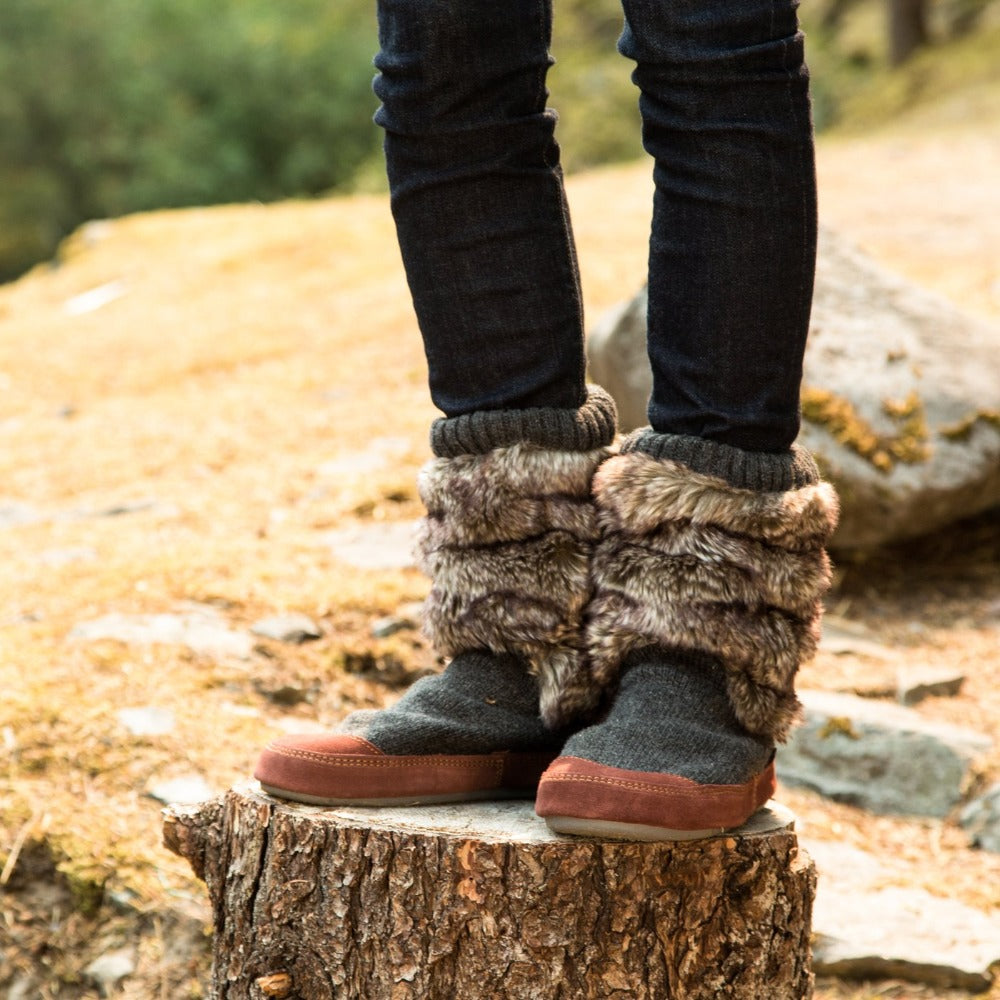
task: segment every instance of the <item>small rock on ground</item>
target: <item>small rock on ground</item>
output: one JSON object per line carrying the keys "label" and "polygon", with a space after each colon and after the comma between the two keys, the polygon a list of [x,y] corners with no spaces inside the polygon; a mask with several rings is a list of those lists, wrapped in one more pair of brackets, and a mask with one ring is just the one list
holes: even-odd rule
{"label": "small rock on ground", "polygon": [[779,749],[777,757],[778,778],[790,785],[804,786],[830,798],[884,814],[945,817],[960,800],[962,787],[974,758],[990,749],[991,741],[981,735],[953,726],[930,723],[908,708],[846,695],[804,690],[800,694],[806,716],[804,725],[795,730],[788,743]]}
{"label": "small rock on ground", "polygon": [[212,798],[215,792],[200,775],[188,775],[155,784],[148,789],[149,796],[165,805],[198,803]]}
{"label": "small rock on ground", "polygon": [[171,733],[174,729],[176,724],[173,712],[168,709],[152,706],[123,708],[117,712],[117,718],[120,724],[131,734],[135,736],[144,736],[165,735]]}
{"label": "small rock on ground", "polygon": [[136,968],[134,953],[128,948],[104,954],[93,961],[84,969],[84,975],[91,981],[98,985],[103,996],[110,996],[118,983],[123,979],[134,973]]}
{"label": "small rock on ground", "polygon": [[330,547],[335,558],[344,563],[361,569],[382,570],[409,568],[416,565],[413,552],[416,528],[416,521],[402,522],[383,522],[351,528],[325,534],[322,541]]}
{"label": "small rock on ground", "polygon": [[290,613],[263,618],[251,626],[250,631],[255,635],[291,644],[300,644],[310,640],[319,639],[322,635],[322,631],[315,621],[307,615],[300,613]]}
{"label": "small rock on ground", "polygon": [[18,501],[0,500],[0,527],[11,527],[34,523],[44,519],[45,515],[31,506]]}
{"label": "small rock on ground", "polygon": [[900,887],[889,883],[909,881],[906,872],[895,863],[840,843],[805,840],[803,846],[816,862],[820,875],[813,917],[814,945],[814,969],[817,974],[853,979],[901,979],[937,987],[982,991],[991,985],[990,965],[1000,959],[1000,918],[918,889]]}
{"label": "small rock on ground", "polygon": [[411,630],[417,627],[417,623],[411,618],[399,615],[390,615],[378,619],[371,624],[370,633],[373,638],[387,638],[401,631]]}
{"label": "small rock on ground", "polygon": [[953,671],[930,667],[904,667],[897,674],[897,698],[903,705],[912,706],[930,697],[954,697],[959,694],[966,679],[965,675]]}
{"label": "small rock on ground", "polygon": [[986,793],[970,802],[962,811],[959,818],[960,825],[970,833],[972,845],[983,849],[1000,853],[1000,782],[990,788]]}
{"label": "small rock on ground", "polygon": [[253,640],[247,633],[231,629],[222,617],[213,607],[189,608],[179,613],[144,614],[132,615],[112,613],[91,621],[76,625],[70,633],[70,638],[84,640],[112,639],[132,644],[172,644],[185,646],[195,652],[213,656],[230,656],[241,659],[250,658],[253,650]]}

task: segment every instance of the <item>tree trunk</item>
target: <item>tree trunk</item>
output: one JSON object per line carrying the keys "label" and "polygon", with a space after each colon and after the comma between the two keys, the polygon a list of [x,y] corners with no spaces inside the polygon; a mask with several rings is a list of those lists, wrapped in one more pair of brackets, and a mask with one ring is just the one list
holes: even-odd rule
{"label": "tree trunk", "polygon": [[215,916],[213,993],[215,1000],[275,997],[293,1000],[714,1000],[804,1000],[812,995],[809,941],[816,868],[798,848],[789,813],[775,806],[729,836],[699,842],[657,844],[565,838],[551,834],[528,803],[486,803],[405,809],[319,808],[277,802],[247,782],[216,801],[166,810],[164,834],[166,846],[187,859],[208,887]]}
{"label": "tree trunk", "polygon": [[928,36],[926,13],[926,0],[887,0],[888,8],[890,61],[893,66],[900,65],[928,41]]}

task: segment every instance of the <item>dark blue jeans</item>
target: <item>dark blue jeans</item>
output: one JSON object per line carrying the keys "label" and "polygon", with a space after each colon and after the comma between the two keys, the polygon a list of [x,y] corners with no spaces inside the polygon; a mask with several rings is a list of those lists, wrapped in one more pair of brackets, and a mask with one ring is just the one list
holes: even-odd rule
{"label": "dark blue jeans", "polygon": [[[624,0],[625,26],[618,48],[636,63],[644,146],[654,159],[655,191],[650,242],[648,343],[654,383],[648,418],[658,432],[706,438],[752,451],[784,452],[797,435],[802,359],[811,303],[816,241],[815,176],[807,73],[794,0]],[[428,360],[432,400],[448,417],[484,410],[579,406],[585,399],[583,329],[579,276],[554,132],[557,115],[547,108],[551,0],[378,0],[380,41],[375,84],[398,237]]]}

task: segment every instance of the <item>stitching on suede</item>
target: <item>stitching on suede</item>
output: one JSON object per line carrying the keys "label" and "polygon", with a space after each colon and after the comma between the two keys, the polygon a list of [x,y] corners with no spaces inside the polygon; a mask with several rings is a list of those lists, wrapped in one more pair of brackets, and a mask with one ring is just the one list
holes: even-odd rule
{"label": "stitching on suede", "polygon": [[643,791],[665,797],[702,798],[726,798],[741,799],[750,794],[752,788],[746,788],[736,793],[727,790],[723,791],[709,790],[709,786],[702,786],[698,789],[663,788],[655,785],[591,776],[569,775],[546,775],[545,781],[572,781],[621,787],[639,791]]}
{"label": "stitching on suede", "polygon": [[385,768],[402,767],[418,767],[430,764],[436,767],[471,770],[485,767],[498,772],[503,770],[503,759],[476,761],[456,761],[447,757],[433,756],[419,756],[412,759],[400,760],[357,757],[348,754],[328,755],[313,752],[273,746],[268,748],[272,752],[282,756],[304,760],[332,767],[381,767]]}
{"label": "stitching on suede", "polygon": [[[767,773],[766,770],[749,782],[740,786],[722,786],[700,785],[679,775],[671,776],[688,782],[694,786],[690,788],[677,787],[667,788],[651,783],[593,775],[564,774],[558,773],[544,775],[543,781],[575,781],[619,787],[642,791],[647,791],[661,795],[695,798],[742,798],[753,793]],[[584,758],[574,758],[582,761]]]}

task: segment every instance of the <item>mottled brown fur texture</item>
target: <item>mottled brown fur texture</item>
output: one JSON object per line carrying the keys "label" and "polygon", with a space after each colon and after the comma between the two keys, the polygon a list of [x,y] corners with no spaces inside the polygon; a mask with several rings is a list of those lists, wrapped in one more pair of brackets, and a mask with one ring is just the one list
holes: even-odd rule
{"label": "mottled brown fur texture", "polygon": [[793,683],[799,665],[813,655],[818,640],[822,595],[830,584],[830,564],[823,546],[836,525],[838,505],[832,486],[821,482],[785,492],[764,493],[736,488],[719,479],[695,473],[678,463],[631,451],[604,463],[593,480],[602,536],[593,556],[594,600],[588,609],[587,641],[595,688],[604,691],[614,688],[621,663],[629,654],[646,647],[699,651],[717,657],[726,667],[729,698],[739,721],[750,731],[783,742],[800,711]]}
{"label": "mottled brown fur texture", "polygon": [[521,655],[539,680],[541,716],[555,730],[594,708],[600,694],[591,681],[583,653],[582,614],[592,595],[590,562],[599,531],[590,487],[595,470],[610,453],[605,449],[583,452],[547,450],[527,445],[516,445],[483,454],[434,459],[421,471],[417,485],[427,510],[418,542],[421,568],[432,578],[432,590],[425,604],[425,632],[442,655],[451,656],[474,649]]}

